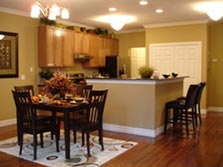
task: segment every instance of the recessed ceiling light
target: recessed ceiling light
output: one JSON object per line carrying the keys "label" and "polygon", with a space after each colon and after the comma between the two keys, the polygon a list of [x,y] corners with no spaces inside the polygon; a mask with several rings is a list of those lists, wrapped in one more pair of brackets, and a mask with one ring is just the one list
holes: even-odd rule
{"label": "recessed ceiling light", "polygon": [[143,6],[144,6],[148,4],[148,2],[144,0],[142,0],[138,3]]}
{"label": "recessed ceiling light", "polygon": [[109,11],[112,12],[117,11],[117,8],[111,7],[110,6]]}
{"label": "recessed ceiling light", "polygon": [[163,10],[162,9],[158,9],[157,8],[156,13],[163,13]]}

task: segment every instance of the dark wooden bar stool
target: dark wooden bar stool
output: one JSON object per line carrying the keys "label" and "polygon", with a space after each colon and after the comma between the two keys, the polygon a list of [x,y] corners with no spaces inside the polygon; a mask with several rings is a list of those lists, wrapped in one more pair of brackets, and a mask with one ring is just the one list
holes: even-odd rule
{"label": "dark wooden bar stool", "polygon": [[[184,125],[186,126],[186,132],[188,136],[189,134],[189,124],[191,123],[193,124],[193,128],[195,128],[196,120],[195,121],[196,116],[195,109],[195,102],[197,93],[199,88],[199,84],[197,85],[190,85],[189,89],[188,90],[187,95],[185,100],[175,100],[167,102],[165,106],[166,109],[165,114],[165,118],[164,133],[166,133],[168,123],[169,124],[173,124],[173,126],[177,124]],[[171,108],[173,111],[172,118],[170,115]]]}

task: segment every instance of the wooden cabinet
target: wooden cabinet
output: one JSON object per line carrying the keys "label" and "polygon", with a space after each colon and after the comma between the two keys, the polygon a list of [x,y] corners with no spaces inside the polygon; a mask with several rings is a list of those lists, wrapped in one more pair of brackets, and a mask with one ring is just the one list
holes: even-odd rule
{"label": "wooden cabinet", "polygon": [[38,31],[38,59],[39,67],[68,67],[76,65],[74,59],[74,54],[85,54],[93,57],[89,61],[84,63],[84,66],[89,67],[105,67],[105,56],[118,55],[118,40],[116,39],[100,36],[93,34],[78,32],[71,30],[59,28],[51,26],[39,26]]}
{"label": "wooden cabinet", "polygon": [[105,57],[108,56],[114,55],[118,55],[118,51],[119,47],[118,48],[119,43],[117,39],[109,38],[100,36],[92,35],[91,34],[90,43],[90,54],[94,56],[93,57],[90,61],[85,63],[85,66],[90,67],[104,67],[105,65]]}
{"label": "wooden cabinet", "polygon": [[50,26],[39,26],[38,31],[38,59],[39,67],[51,67],[56,66],[54,67],[72,66],[74,65],[73,56],[73,31],[54,27]]}
{"label": "wooden cabinet", "polygon": [[74,31],[74,54],[88,54],[89,56],[90,52],[90,34],[85,33],[77,32]]}

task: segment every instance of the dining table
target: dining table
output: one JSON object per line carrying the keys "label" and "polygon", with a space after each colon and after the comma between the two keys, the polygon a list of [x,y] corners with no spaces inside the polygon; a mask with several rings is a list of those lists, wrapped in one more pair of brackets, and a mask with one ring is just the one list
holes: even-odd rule
{"label": "dining table", "polygon": [[66,102],[62,104],[44,103],[32,103],[32,107],[35,109],[44,111],[49,112],[49,111],[52,112],[52,117],[53,115],[56,119],[56,114],[58,113],[62,113],[64,121],[64,131],[65,149],[65,157],[66,159],[70,159],[70,113],[73,112],[80,110],[80,108],[81,108],[87,105],[89,103],[83,102],[81,102],[73,103]]}

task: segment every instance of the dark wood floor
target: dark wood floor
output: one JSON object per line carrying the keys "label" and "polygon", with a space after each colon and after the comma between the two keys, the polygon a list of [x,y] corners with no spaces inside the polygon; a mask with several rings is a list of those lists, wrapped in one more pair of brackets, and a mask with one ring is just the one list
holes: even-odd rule
{"label": "dark wood floor", "polygon": [[[223,113],[215,112],[209,112],[206,117],[202,119],[202,124],[199,129],[192,133],[187,137],[181,127],[177,127],[173,130],[174,129],[169,129],[166,135],[162,134],[154,139],[146,137],[125,134],[123,133],[117,133],[105,131],[104,136],[128,140],[135,141],[139,143],[139,144],[130,150],[115,158],[101,166],[104,167],[223,167]],[[0,165],[5,167],[9,166],[18,167],[27,167],[31,166],[38,167],[43,166],[17,158],[0,152]],[[12,137],[16,135],[16,129],[15,125],[2,128],[0,128],[0,140],[6,139]]]}

